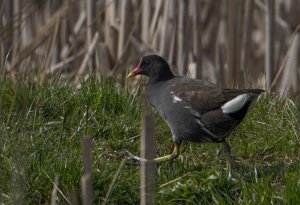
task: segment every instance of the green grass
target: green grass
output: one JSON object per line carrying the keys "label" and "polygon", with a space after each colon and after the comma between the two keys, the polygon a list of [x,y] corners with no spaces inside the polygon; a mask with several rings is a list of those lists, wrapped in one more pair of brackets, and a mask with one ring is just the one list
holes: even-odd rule
{"label": "green grass", "polygon": [[[74,90],[70,84],[46,82],[39,85],[29,80],[19,80],[18,83],[7,80],[0,83],[0,127],[1,137],[0,170],[0,203],[9,204],[49,204],[55,176],[59,175],[59,183],[58,204],[67,204],[65,197],[81,201],[80,180],[82,173],[82,139],[86,134],[92,138],[93,148],[93,192],[94,204],[102,203],[106,195],[123,158],[125,149],[137,154],[139,153],[141,118],[140,120],[141,106],[139,94],[130,92],[126,86],[118,86],[106,80],[89,79],[79,90]],[[157,166],[157,198],[158,204],[294,204],[300,204],[300,164],[299,160],[300,150],[300,144],[296,105],[290,100],[268,95],[260,98],[257,104],[238,128],[229,138],[230,143],[238,165],[235,171],[235,180],[227,180],[226,164],[222,154],[222,147],[217,144],[186,144],[184,153],[179,159]],[[139,204],[139,167],[128,163],[122,168],[110,195],[108,204]],[[157,154],[162,155],[170,153],[172,149],[172,144],[170,132],[167,126],[156,113],[156,120]]]}

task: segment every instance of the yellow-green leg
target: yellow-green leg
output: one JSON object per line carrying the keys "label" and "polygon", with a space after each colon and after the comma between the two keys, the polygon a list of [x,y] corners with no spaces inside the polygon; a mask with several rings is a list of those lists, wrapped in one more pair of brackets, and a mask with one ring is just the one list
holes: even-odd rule
{"label": "yellow-green leg", "polygon": [[[169,155],[164,156],[160,157],[154,159],[155,162],[158,163],[164,162],[177,158],[179,155],[180,149],[180,145],[175,144],[173,152]],[[131,159],[138,161],[141,161],[139,162],[146,160],[144,159],[139,157],[132,154],[126,150],[126,151],[129,155]]]}
{"label": "yellow-green leg", "polygon": [[173,152],[169,155],[164,156],[160,157],[154,159],[155,162],[158,163],[165,162],[170,160],[175,159],[179,156],[180,149],[180,145],[175,144]]}

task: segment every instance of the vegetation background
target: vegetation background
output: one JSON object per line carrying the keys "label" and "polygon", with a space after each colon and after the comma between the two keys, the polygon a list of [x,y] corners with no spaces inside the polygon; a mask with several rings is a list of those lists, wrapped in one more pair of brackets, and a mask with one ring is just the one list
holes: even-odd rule
{"label": "vegetation background", "polygon": [[[128,83],[124,76],[144,54],[155,53],[165,57],[176,74],[211,80],[221,86],[250,87],[262,87],[273,93],[263,96],[254,110],[230,138],[238,162],[242,165],[238,168],[236,181],[227,180],[224,171],[224,159],[217,157],[220,148],[216,145],[187,145],[185,156],[180,160],[157,167],[157,202],[163,204],[181,203],[194,204],[206,203],[225,204],[300,204],[299,125],[295,99],[300,93],[299,44],[300,0],[223,0],[219,1],[203,0],[62,0],[1,0],[0,5],[0,146],[0,202],[4,204],[68,204],[85,203],[86,194],[92,193],[93,203],[122,204],[139,204],[139,167],[124,162],[124,148],[135,153],[139,152],[140,114],[140,79]],[[158,142],[157,155],[169,153],[171,142],[169,130],[160,118],[156,116],[156,133]],[[91,189],[86,193],[80,184],[84,184]],[[93,177],[86,181],[83,176],[88,173]],[[88,153],[81,157],[85,146]],[[84,136],[89,136],[91,141],[85,140]],[[88,166],[84,159],[92,161]],[[287,98],[293,93],[292,100]]]}
{"label": "vegetation background", "polygon": [[[174,72],[178,74],[189,74],[195,77],[209,79],[220,84],[232,84],[243,86],[249,82],[259,84],[263,87],[267,86],[281,93],[291,90],[299,92],[299,84],[299,14],[300,0],[247,0],[243,1],[235,0],[224,0],[220,1],[198,0],[177,1],[147,0],[140,1],[134,0],[51,0],[28,1],[12,0],[1,0],[0,43],[0,61],[2,77],[5,73],[12,75],[21,71],[30,72],[35,78],[42,79],[59,74],[60,77],[68,79],[73,77],[82,78],[92,72],[99,76],[109,76],[115,78],[122,75],[137,62],[139,57],[147,53],[155,53],[164,56],[173,67]],[[79,83],[78,79],[74,82]]]}

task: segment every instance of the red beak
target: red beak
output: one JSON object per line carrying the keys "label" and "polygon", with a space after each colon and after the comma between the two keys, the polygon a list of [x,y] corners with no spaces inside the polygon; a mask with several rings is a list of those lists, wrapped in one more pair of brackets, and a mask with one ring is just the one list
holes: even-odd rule
{"label": "red beak", "polygon": [[137,66],[128,74],[127,78],[133,77],[140,74],[141,72],[141,68],[140,68],[142,60],[142,58],[141,58]]}

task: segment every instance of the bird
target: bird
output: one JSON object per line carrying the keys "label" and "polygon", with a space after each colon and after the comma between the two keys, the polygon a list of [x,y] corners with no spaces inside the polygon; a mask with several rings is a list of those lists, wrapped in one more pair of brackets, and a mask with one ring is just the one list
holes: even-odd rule
{"label": "bird", "polygon": [[[138,75],[144,75],[149,78],[145,90],[145,95],[149,103],[155,108],[165,121],[170,129],[172,134],[172,139],[174,143],[174,149],[172,153],[168,155],[153,159],[157,163],[162,162],[177,158],[180,153],[180,147],[184,141],[199,143],[223,143],[227,161],[230,167],[231,153],[231,148],[226,139],[230,134],[244,118],[249,109],[255,100],[264,90],[262,89],[238,89],[222,88],[210,81],[190,78],[185,76],[175,76],[171,70],[169,65],[164,58],[158,55],[148,55],[141,58],[135,68],[126,77],[131,78]],[[142,159],[133,155],[137,161]]]}

